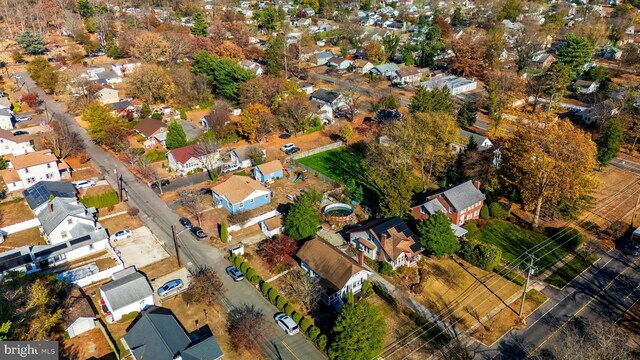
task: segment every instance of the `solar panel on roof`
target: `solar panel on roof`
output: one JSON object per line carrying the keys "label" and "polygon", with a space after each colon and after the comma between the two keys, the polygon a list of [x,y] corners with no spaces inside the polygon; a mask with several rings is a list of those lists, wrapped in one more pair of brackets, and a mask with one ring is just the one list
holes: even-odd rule
{"label": "solar panel on roof", "polygon": [[61,250],[67,247],[67,243],[63,243],[41,251],[34,254],[37,258],[45,256],[50,254],[56,251]]}
{"label": "solar panel on roof", "polygon": [[0,257],[0,263],[2,263],[9,260],[22,256],[23,255],[19,252],[15,252],[8,255],[6,255],[2,257]]}
{"label": "solar panel on roof", "polygon": [[79,238],[74,239],[68,242],[72,245],[73,246],[91,239],[90,235],[86,235]]}

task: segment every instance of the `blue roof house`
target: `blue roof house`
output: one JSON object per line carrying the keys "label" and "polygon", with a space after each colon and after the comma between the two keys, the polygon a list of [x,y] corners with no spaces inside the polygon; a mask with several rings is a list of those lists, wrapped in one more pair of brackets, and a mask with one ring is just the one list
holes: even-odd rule
{"label": "blue roof house", "polygon": [[234,175],[226,181],[212,188],[213,199],[215,207],[222,207],[228,210],[231,214],[235,214],[254,209],[266,204],[269,204],[271,200],[271,192],[257,181],[245,176]]}
{"label": "blue roof house", "polygon": [[257,166],[253,168],[254,177],[256,180],[262,183],[272,180],[279,179],[283,177],[283,169],[282,165],[279,160],[274,160]]}

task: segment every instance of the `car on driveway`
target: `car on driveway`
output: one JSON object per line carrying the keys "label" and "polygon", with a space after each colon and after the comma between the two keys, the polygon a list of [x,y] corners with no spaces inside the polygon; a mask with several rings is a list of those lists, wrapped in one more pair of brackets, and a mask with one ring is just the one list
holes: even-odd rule
{"label": "car on driveway", "polygon": [[96,185],[96,182],[91,180],[84,180],[86,181],[81,181],[75,184],[75,187],[80,190],[81,189],[83,189],[91,187]]}
{"label": "car on driveway", "polygon": [[[166,186],[170,184],[170,181],[167,179],[163,179],[159,181],[161,187],[162,186]],[[158,188],[158,182],[152,182],[150,185],[151,188]]]}
{"label": "car on driveway", "polygon": [[28,121],[32,119],[30,116],[22,115],[24,116],[19,116],[15,118],[16,122],[19,122]]}
{"label": "car on driveway", "polygon": [[300,148],[296,147],[292,147],[294,148],[291,148],[285,151],[285,154],[290,155],[291,155],[300,151]]}
{"label": "car on driveway", "polygon": [[640,228],[637,228],[632,234],[631,238],[630,238],[625,246],[624,251],[627,254],[633,256],[639,256],[640,254]]}
{"label": "car on driveway", "polygon": [[222,174],[224,174],[235,171],[240,169],[240,165],[237,163],[234,163],[230,164],[226,164],[222,166],[221,170]]}
{"label": "car on driveway", "polygon": [[196,238],[201,239],[206,239],[207,237],[207,235],[202,228],[198,227],[192,227],[188,230],[190,230]]}
{"label": "car on driveway", "polygon": [[294,143],[286,143],[288,144],[284,144],[280,149],[282,151],[286,153],[289,150],[296,147]]}
{"label": "car on driveway", "polygon": [[19,79],[17,80],[24,78],[20,75],[15,75],[15,79]]}
{"label": "car on driveway", "polygon": [[242,281],[244,278],[242,272],[236,267],[234,266],[229,266],[226,268],[226,272],[235,282]]}
{"label": "car on driveway", "polygon": [[133,235],[131,230],[124,230],[117,232],[111,236],[111,240],[116,241],[122,240],[128,238],[129,238]]}
{"label": "car on driveway", "polygon": [[183,217],[179,219],[179,223],[184,227],[187,229],[191,229],[193,227],[191,221],[188,219]]}
{"label": "car on driveway", "polygon": [[274,319],[279,326],[289,335],[294,335],[299,332],[299,328],[295,321],[291,317],[284,313],[275,313]]}
{"label": "car on driveway", "polygon": [[13,136],[26,135],[30,134],[29,133],[29,132],[23,130],[20,130],[13,132]]}
{"label": "car on driveway", "polygon": [[157,293],[160,297],[164,297],[169,295],[172,293],[176,292],[184,287],[184,282],[180,279],[175,279],[170,281],[169,281],[162,286],[158,289]]}

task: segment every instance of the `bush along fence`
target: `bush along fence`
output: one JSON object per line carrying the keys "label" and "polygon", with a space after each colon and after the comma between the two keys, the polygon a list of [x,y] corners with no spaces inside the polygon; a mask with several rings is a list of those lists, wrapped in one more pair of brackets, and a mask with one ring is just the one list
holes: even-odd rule
{"label": "bush along fence", "polygon": [[101,208],[106,208],[112,206],[114,206],[119,203],[117,192],[115,190],[111,190],[101,194],[90,196],[85,196],[80,199],[80,201],[86,208],[94,207],[98,209]]}
{"label": "bush along fence", "polygon": [[293,305],[289,303],[285,296],[280,294],[277,289],[273,287],[266,281],[257,274],[256,270],[250,267],[248,262],[241,256],[233,254],[227,258],[230,262],[241,271],[246,279],[253,284],[256,285],[265,298],[269,300],[272,304],[292,318],[298,325],[302,333],[306,335],[319,350],[326,353],[328,343],[328,339],[327,335],[322,333],[320,329],[314,325],[313,320],[295,309]]}

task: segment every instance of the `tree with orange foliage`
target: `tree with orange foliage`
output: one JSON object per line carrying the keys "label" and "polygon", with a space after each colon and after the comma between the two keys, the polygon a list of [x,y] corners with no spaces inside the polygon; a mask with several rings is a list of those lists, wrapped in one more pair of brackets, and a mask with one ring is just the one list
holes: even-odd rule
{"label": "tree with orange foliage", "polygon": [[232,59],[236,61],[244,60],[244,55],[242,49],[238,46],[231,42],[225,41],[214,49],[213,53],[218,56]]}

